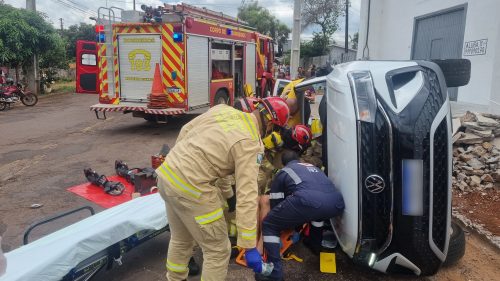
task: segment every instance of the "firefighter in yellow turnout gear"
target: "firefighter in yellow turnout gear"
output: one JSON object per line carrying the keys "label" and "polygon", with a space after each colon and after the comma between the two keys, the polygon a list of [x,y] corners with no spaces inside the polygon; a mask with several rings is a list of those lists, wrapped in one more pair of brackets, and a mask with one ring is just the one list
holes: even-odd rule
{"label": "firefighter in yellow turnout gear", "polygon": [[[204,259],[202,271],[202,281],[225,280],[231,250],[223,213],[224,199],[237,198],[236,205],[237,245],[247,249],[250,254],[247,259],[251,268],[258,273],[262,268],[262,260],[256,249],[257,207],[258,190],[257,185],[257,177],[259,166],[262,161],[264,149],[261,139],[274,125],[283,126],[288,121],[289,113],[286,103],[280,98],[273,97],[263,99],[257,109],[251,113],[244,113],[226,105],[218,105],[194,119],[183,127],[174,146],[163,163],[157,170],[159,191],[166,203],[167,215],[171,233],[167,259],[167,279],[173,281],[186,279],[188,275],[188,264],[195,242],[202,248]],[[215,185],[216,181],[233,174],[236,180],[236,194],[230,189],[222,190]]]}

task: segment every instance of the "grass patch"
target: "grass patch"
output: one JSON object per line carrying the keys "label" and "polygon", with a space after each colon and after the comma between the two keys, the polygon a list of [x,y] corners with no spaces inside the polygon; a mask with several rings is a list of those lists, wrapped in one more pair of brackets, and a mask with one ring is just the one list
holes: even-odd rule
{"label": "grass patch", "polygon": [[56,81],[52,86],[52,90],[51,94],[56,93],[74,93],[76,90],[75,85],[75,81]]}

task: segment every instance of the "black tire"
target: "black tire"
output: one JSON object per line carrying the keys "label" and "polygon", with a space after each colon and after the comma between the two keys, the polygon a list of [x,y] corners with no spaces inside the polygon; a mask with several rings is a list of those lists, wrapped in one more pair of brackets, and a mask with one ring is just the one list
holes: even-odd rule
{"label": "black tire", "polygon": [[225,90],[221,89],[219,89],[216,94],[214,98],[214,105],[223,104],[229,104],[229,96]]}
{"label": "black tire", "polygon": [[464,256],[465,252],[465,244],[466,246],[465,235],[463,229],[458,225],[452,221],[451,226],[451,231],[449,244],[448,251],[445,261],[444,260],[443,266],[449,266],[454,264],[460,260]]}
{"label": "black tire", "polygon": [[163,122],[167,122],[168,120],[167,116],[166,115],[162,115],[146,114],[143,118],[147,121],[152,123]]}
{"label": "black tire", "polygon": [[447,87],[458,87],[463,86],[468,84],[470,79],[471,66],[471,62],[467,59],[444,59],[442,60],[432,60],[432,62],[436,63],[441,69],[444,75],[446,81]]}
{"label": "black tire", "polygon": [[21,102],[26,106],[32,106],[36,105],[38,101],[38,97],[35,94],[31,93],[27,93],[21,98]]}
{"label": "black tire", "polygon": [[6,109],[7,108],[7,104],[4,102],[0,102],[0,111],[2,111]]}

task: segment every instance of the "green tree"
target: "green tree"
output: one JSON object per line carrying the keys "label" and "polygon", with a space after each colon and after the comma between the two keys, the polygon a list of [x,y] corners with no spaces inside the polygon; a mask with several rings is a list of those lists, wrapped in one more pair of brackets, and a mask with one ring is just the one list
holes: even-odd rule
{"label": "green tree", "polygon": [[278,51],[281,55],[283,47],[286,42],[291,31],[285,24],[281,22],[265,8],[259,5],[257,1],[238,7],[238,18],[242,20],[247,22],[250,26],[254,27],[258,32],[272,37],[278,44]]}
{"label": "green tree", "polygon": [[338,18],[344,14],[345,5],[347,4],[347,0],[304,0],[302,11],[303,28],[316,25],[320,27],[321,30],[319,34],[322,38],[323,49],[326,49],[330,42],[331,37],[337,30],[339,26]]}
{"label": "green tree", "polygon": [[[7,65],[16,68],[16,81],[18,78],[18,68],[22,65],[30,65],[33,55],[38,55],[43,63],[42,66],[47,65],[56,65],[65,61],[63,42],[51,24],[47,22],[44,14],[23,9],[18,9],[6,4],[0,4],[0,65]],[[60,54],[57,56],[49,56],[50,53],[55,54]]]}
{"label": "green tree", "polygon": [[305,57],[306,58],[320,56],[325,55],[329,52],[327,47],[329,42],[329,40],[319,33],[313,33],[313,39],[309,41],[305,41],[301,42],[300,50],[301,54],[301,57]]}
{"label": "green tree", "polygon": [[76,40],[82,40],[95,41],[96,37],[95,28],[94,30],[94,25],[83,23],[78,24],[80,25],[72,25],[68,27],[68,29],[63,30],[62,35],[65,41],[66,45],[66,55],[70,61],[74,62],[76,57]]}
{"label": "green tree", "polygon": [[359,32],[356,32],[351,39],[352,49],[357,49],[358,47]]}

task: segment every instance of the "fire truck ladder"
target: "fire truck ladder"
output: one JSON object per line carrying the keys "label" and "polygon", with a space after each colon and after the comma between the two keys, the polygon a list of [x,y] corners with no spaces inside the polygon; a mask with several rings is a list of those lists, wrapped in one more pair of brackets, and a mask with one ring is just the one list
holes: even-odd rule
{"label": "fire truck ladder", "polygon": [[[101,66],[98,71],[103,71],[101,68],[104,64],[108,67],[105,71],[107,75],[106,83],[107,81],[107,91],[103,86],[103,82],[101,81],[100,89],[102,89],[99,94],[107,93],[110,97],[115,95],[115,68],[113,54],[114,50],[113,41],[113,24],[120,18],[116,17],[114,9],[122,11],[123,9],[117,7],[111,6],[113,7],[98,7],[98,13],[97,24],[104,26],[105,39],[103,43],[99,40],[98,44],[100,48],[105,47],[105,53],[99,57],[99,65]],[[99,76],[103,80],[104,73],[100,72]],[[98,119],[106,119],[105,113],[101,118],[97,117]],[[96,113],[97,116],[97,110]]]}

